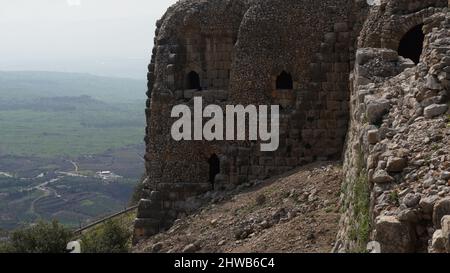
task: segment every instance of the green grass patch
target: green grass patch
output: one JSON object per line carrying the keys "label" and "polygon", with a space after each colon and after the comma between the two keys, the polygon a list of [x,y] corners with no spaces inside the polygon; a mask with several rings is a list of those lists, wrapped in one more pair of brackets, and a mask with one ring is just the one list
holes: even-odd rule
{"label": "green grass patch", "polygon": [[142,141],[144,134],[143,129],[145,125],[144,116],[140,104],[109,109],[84,109],[79,111],[47,112],[27,110],[0,111],[0,153],[21,156],[36,156],[43,157],[68,156],[72,157],[87,154],[98,154],[110,149],[136,144]]}
{"label": "green grass patch", "polygon": [[368,185],[367,176],[362,173],[357,179],[353,189],[354,193],[354,216],[352,228],[350,235],[351,239],[356,242],[356,252],[365,252],[366,246],[369,240],[369,238],[371,227],[370,210],[369,206],[370,202],[370,194]]}
{"label": "green grass patch", "polygon": [[348,188],[350,187],[352,199],[347,205],[353,208],[353,216],[351,225],[351,229],[349,233],[349,239],[355,243],[355,247],[351,251],[361,253],[366,252],[367,243],[369,242],[371,229],[370,200],[370,185],[368,179],[368,175],[365,169],[365,162],[363,152],[359,148],[356,168],[358,169],[358,174],[354,181],[350,181],[350,183],[346,183]]}

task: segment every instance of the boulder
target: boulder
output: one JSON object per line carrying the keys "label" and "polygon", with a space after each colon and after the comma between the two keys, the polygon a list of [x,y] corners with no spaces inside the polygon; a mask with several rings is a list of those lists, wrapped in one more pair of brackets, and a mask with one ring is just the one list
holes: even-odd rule
{"label": "boulder", "polygon": [[368,131],[367,138],[369,144],[373,145],[379,142],[379,133],[378,129],[374,129],[376,130],[372,130]]}
{"label": "boulder", "polygon": [[437,201],[440,198],[437,196],[429,196],[421,199],[419,203],[420,208],[423,214],[429,216],[431,220],[431,217],[433,213],[434,206]]}
{"label": "boulder", "polygon": [[366,249],[368,253],[376,254],[380,254],[381,252],[381,247],[380,243],[379,243],[375,241],[370,241],[372,242],[369,242]]}
{"label": "boulder", "polygon": [[415,233],[411,231],[410,225],[404,222],[400,222],[396,217],[392,216],[382,216],[377,219],[376,225],[376,229],[375,240],[381,244],[381,253],[411,253],[415,251],[415,243],[416,239],[414,235]]}
{"label": "boulder", "polygon": [[394,182],[394,178],[389,175],[385,170],[377,170],[374,174],[372,180],[374,183],[378,184],[382,184]]}
{"label": "boulder", "polygon": [[435,76],[432,75],[428,75],[426,78],[426,82],[425,87],[432,90],[438,90],[442,89],[442,87],[438,80]]}
{"label": "boulder", "polygon": [[390,104],[388,100],[384,99],[377,99],[379,100],[374,100],[369,102],[367,106],[367,110],[366,113],[368,121],[371,124],[379,124],[382,120],[383,116],[388,112],[390,108]]}
{"label": "boulder", "polygon": [[444,253],[446,248],[446,243],[447,245],[446,239],[443,235],[442,230],[438,230],[434,232],[431,243],[431,251],[429,252],[436,253]]}
{"label": "boulder", "polygon": [[404,158],[395,157],[391,157],[388,159],[387,166],[387,171],[391,173],[399,173],[403,171],[407,166],[407,160]]}
{"label": "boulder", "polygon": [[440,200],[435,204],[433,212],[433,223],[436,229],[440,229],[441,227],[441,222],[444,216],[449,215],[450,215],[450,198],[446,198],[441,200]]}
{"label": "boulder", "polygon": [[448,110],[448,106],[445,104],[432,104],[424,109],[424,116],[429,119],[439,116],[443,114]]}
{"label": "boulder", "polygon": [[448,243],[450,243],[450,215],[447,215],[443,217],[441,223],[442,228],[442,232],[443,236],[447,239]]}
{"label": "boulder", "polygon": [[420,202],[421,198],[422,197],[418,194],[408,193],[403,199],[403,205],[404,203],[406,207],[410,208],[414,208],[418,206]]}

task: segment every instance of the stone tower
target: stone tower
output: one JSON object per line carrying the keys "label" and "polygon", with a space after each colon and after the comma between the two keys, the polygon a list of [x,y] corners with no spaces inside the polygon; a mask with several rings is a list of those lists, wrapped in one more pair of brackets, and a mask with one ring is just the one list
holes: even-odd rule
{"label": "stone tower", "polygon": [[[413,27],[422,23],[425,17],[434,13],[427,8],[447,6],[447,1],[429,0],[368,1],[363,0],[184,0],[173,5],[157,23],[153,52],[148,74],[146,146],[146,199],[141,200],[135,226],[135,240],[152,235],[169,226],[181,214],[189,211],[189,204],[185,201],[191,197],[213,189],[219,190],[255,180],[265,179],[318,160],[340,159],[343,153],[350,117],[351,73],[354,67],[357,48],[366,47],[383,47],[397,50],[402,36]],[[231,105],[280,105],[280,148],[274,152],[261,152],[259,142],[243,141],[239,142],[175,141],[171,138],[171,127],[175,120],[170,116],[173,106],[183,104],[193,107],[193,97],[202,97],[204,104]]]}
{"label": "stone tower", "polygon": [[[138,218],[136,222],[136,238],[148,236],[165,227],[187,208],[183,200],[209,190],[231,187],[257,179],[263,179],[286,172],[296,167],[321,159],[339,159],[341,155],[346,135],[349,112],[349,74],[354,60],[356,40],[368,7],[365,1],[330,0],[318,1],[313,0],[261,1],[231,0],[184,0],[171,7],[157,24],[155,43],[148,75],[147,130],[146,140],[147,148],[145,159],[147,174],[146,186],[149,197],[141,202]],[[261,152],[258,142],[209,142],[205,141],[177,142],[171,139],[170,130],[174,120],[170,116],[172,106],[180,104],[192,105],[195,96],[201,96],[205,104],[232,105],[280,105],[280,148],[275,152]]]}

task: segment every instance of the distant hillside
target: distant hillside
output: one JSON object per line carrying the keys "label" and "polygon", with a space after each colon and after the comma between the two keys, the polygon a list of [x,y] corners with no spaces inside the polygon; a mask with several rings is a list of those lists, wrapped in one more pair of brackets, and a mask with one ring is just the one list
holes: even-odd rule
{"label": "distant hillside", "polygon": [[0,100],[23,100],[40,98],[45,97],[74,97],[84,95],[109,103],[124,102],[141,101],[145,99],[145,92],[146,88],[145,79],[141,80],[122,78],[115,78],[94,76],[89,74],[66,73],[54,72],[35,72],[31,71],[11,72],[6,72],[0,71]]}

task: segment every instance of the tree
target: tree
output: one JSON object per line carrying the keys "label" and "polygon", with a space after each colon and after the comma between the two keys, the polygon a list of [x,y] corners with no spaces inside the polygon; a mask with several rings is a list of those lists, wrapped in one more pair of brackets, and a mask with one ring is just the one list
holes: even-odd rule
{"label": "tree", "polygon": [[83,236],[81,240],[82,244],[82,253],[127,253],[129,250],[129,245],[131,236],[131,232],[124,226],[120,225],[118,221],[108,220],[103,226],[96,229],[87,233]]}
{"label": "tree", "polygon": [[9,241],[5,242],[1,250],[0,251],[18,253],[65,253],[67,244],[72,238],[72,231],[55,221],[48,223],[41,221],[30,227],[14,231],[10,236]]}

